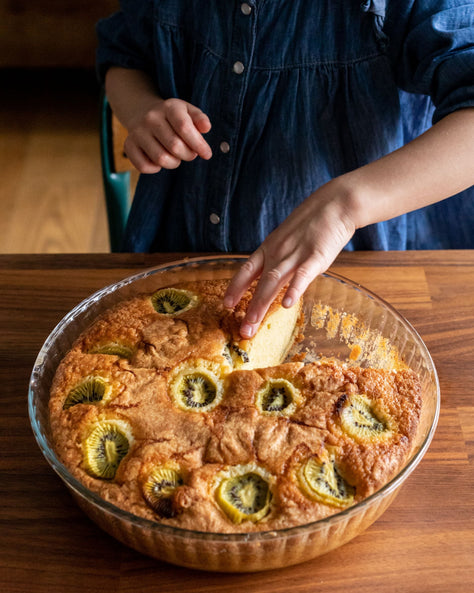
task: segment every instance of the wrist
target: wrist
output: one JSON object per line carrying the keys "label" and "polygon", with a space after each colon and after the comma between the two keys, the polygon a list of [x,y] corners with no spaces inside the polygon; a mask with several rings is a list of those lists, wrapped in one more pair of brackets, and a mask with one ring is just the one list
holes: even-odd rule
{"label": "wrist", "polygon": [[107,72],[105,84],[106,93],[114,112],[123,125],[129,130],[135,125],[136,121],[142,118],[149,111],[163,102],[163,100],[158,94],[151,79],[145,72],[117,67],[111,67]]}
{"label": "wrist", "polygon": [[379,163],[375,162],[342,175],[331,182],[335,184],[337,193],[341,196],[341,207],[345,218],[353,224],[354,230],[389,219],[399,214],[399,188],[395,180],[399,177],[379,167]]}
{"label": "wrist", "polygon": [[333,207],[337,208],[337,215],[351,235],[358,229],[368,224],[365,220],[367,207],[367,193],[360,182],[351,173],[347,173],[328,182],[325,186],[330,197]]}

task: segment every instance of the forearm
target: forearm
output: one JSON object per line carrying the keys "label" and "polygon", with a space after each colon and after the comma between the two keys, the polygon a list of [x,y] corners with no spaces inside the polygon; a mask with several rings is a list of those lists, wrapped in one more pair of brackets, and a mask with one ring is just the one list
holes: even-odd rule
{"label": "forearm", "polygon": [[335,183],[340,185],[346,201],[345,209],[356,228],[389,219],[445,199],[469,187],[474,184],[474,108],[467,108],[453,113],[441,120],[422,135],[403,147],[380,159],[336,179]]}
{"label": "forearm", "polygon": [[150,77],[144,72],[137,70],[129,69],[118,67],[111,67],[106,74],[105,87],[105,92],[115,114],[121,123],[129,130],[138,114],[145,113],[151,105],[155,104],[160,98],[156,89]]}
{"label": "forearm", "polygon": [[464,109],[446,117],[417,139],[396,151],[370,164],[336,178],[319,188],[297,207],[248,259],[231,281],[224,302],[227,307],[234,307],[251,283],[257,279],[257,287],[240,330],[243,337],[251,337],[262,320],[269,305],[283,285],[289,284],[282,304],[289,307],[298,300],[315,277],[328,268],[339,252],[353,236],[355,230],[370,224],[383,221],[442,200],[474,184],[474,109]]}

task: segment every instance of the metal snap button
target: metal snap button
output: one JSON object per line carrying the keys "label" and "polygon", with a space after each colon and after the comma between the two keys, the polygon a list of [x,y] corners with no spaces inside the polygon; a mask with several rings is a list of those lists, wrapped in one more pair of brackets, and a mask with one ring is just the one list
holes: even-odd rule
{"label": "metal snap button", "polygon": [[224,141],[220,143],[220,149],[222,153],[228,153],[230,150],[230,146],[228,142]]}
{"label": "metal snap button", "polygon": [[245,68],[243,63],[239,61],[236,61],[233,65],[233,69],[234,73],[239,74],[239,75],[242,74]]}

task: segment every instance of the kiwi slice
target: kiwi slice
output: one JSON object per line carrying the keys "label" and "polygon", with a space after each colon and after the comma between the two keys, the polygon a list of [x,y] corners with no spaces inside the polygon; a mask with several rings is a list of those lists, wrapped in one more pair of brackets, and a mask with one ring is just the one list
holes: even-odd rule
{"label": "kiwi slice", "polygon": [[86,404],[96,404],[108,398],[111,392],[111,387],[107,380],[99,376],[91,376],[86,378],[69,392],[63,405],[63,409],[67,409],[77,404],[85,403]]}
{"label": "kiwi slice", "polygon": [[158,313],[169,316],[177,315],[186,311],[193,307],[197,302],[197,296],[190,292],[185,290],[173,288],[166,288],[156,291],[151,297],[151,301],[154,308]]}
{"label": "kiwi slice", "polygon": [[216,500],[220,507],[234,524],[239,524],[245,520],[249,520],[253,522],[257,522],[267,515],[270,509],[271,497],[271,492],[269,482],[259,473],[250,470],[223,478],[216,490],[215,494]]}
{"label": "kiwi slice", "polygon": [[219,377],[222,371],[221,365],[204,360],[198,359],[194,361],[189,361],[182,364],[175,368],[171,375],[169,386],[170,395],[178,407],[183,410],[195,412],[205,412],[209,411],[219,404],[222,398],[223,392],[223,386],[222,381]]}
{"label": "kiwi slice", "polygon": [[165,466],[154,468],[148,477],[142,488],[144,497],[149,506],[162,517],[166,518],[170,518],[174,516],[172,500],[172,496],[175,490],[183,484],[183,480],[178,470]]}
{"label": "kiwi slice", "polygon": [[183,408],[187,409],[207,409],[215,400],[217,393],[217,386],[213,378],[209,374],[197,371],[183,376],[177,388],[177,395]]}
{"label": "kiwi slice", "polygon": [[303,491],[310,499],[330,505],[343,508],[352,504],[355,492],[355,488],[351,485],[341,476],[336,467],[334,459],[321,460],[316,457],[310,457],[301,467],[298,473],[299,482]]}
{"label": "kiwi slice", "polygon": [[286,379],[279,378],[268,380],[256,394],[256,405],[260,412],[275,415],[288,415],[293,413],[299,400],[299,394],[295,387]]}
{"label": "kiwi slice", "polygon": [[347,434],[353,438],[372,441],[387,438],[391,433],[390,421],[387,417],[383,417],[375,412],[373,402],[368,398],[359,394],[348,397],[340,410],[340,419],[342,428]]}
{"label": "kiwi slice", "polygon": [[130,359],[133,354],[133,350],[129,347],[119,343],[112,342],[101,346],[97,347],[90,351],[90,354],[94,354],[113,355],[117,356],[121,358]]}
{"label": "kiwi slice", "polygon": [[237,357],[240,364],[248,363],[250,362],[250,358],[248,352],[238,346],[238,345],[234,343],[230,345],[231,352],[231,356],[235,359]]}
{"label": "kiwi slice", "polygon": [[226,345],[222,353],[223,357],[226,359],[230,366],[233,366],[234,362],[232,357],[231,352],[229,345]]}
{"label": "kiwi slice", "polygon": [[224,347],[223,355],[231,366],[237,369],[250,362],[250,357],[247,351],[244,350],[234,343],[229,343]]}
{"label": "kiwi slice", "polygon": [[83,443],[84,459],[85,468],[88,473],[94,477],[105,479],[113,479],[121,461],[128,453],[132,439],[130,429],[123,423],[108,421],[105,421],[97,423]]}

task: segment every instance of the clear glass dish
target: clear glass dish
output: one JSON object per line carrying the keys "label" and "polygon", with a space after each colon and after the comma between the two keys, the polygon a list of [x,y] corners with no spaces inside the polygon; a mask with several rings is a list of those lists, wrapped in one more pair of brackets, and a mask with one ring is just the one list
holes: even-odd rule
{"label": "clear glass dish", "polygon": [[296,348],[305,352],[307,360],[333,356],[353,364],[383,368],[406,364],[419,374],[422,385],[423,404],[420,423],[412,451],[405,465],[395,477],[377,492],[355,505],[322,520],[287,529],[246,534],[205,533],[171,527],[133,515],[105,501],[76,480],[59,460],[52,446],[48,407],[50,387],[57,366],[76,338],[100,314],[115,303],[144,291],[151,291],[182,280],[230,278],[242,263],[243,257],[222,256],[183,260],[144,271],[96,292],[73,309],[54,329],[39,352],[31,376],[28,399],[30,421],[37,442],[47,461],[64,482],[83,511],[104,530],[125,544],[145,554],[170,563],[198,569],[225,572],[245,572],[274,569],[307,561],[344,544],[365,530],[388,508],[402,485],[421,460],[431,442],[438,420],[440,401],[439,385],[436,370],[426,346],[415,330],[395,309],[371,292],[343,277],[330,273],[323,274],[313,281],[304,296],[305,327],[303,341]]}

